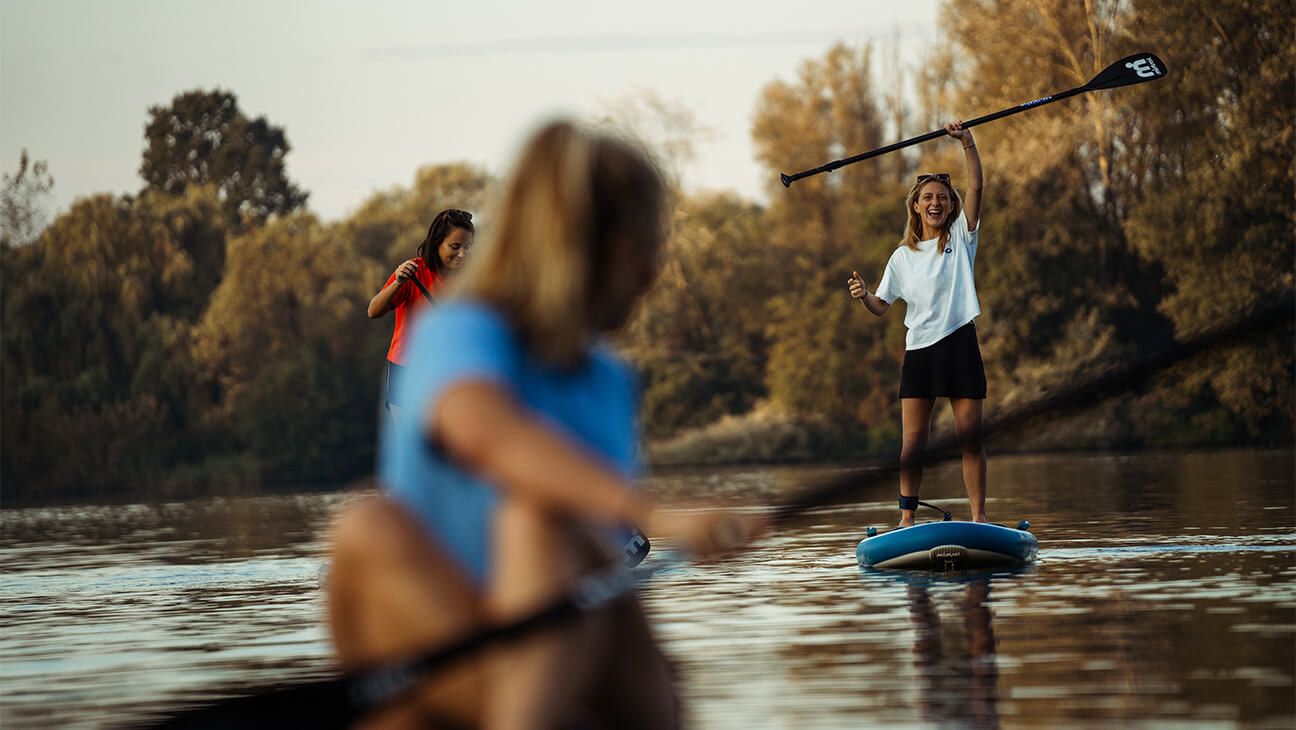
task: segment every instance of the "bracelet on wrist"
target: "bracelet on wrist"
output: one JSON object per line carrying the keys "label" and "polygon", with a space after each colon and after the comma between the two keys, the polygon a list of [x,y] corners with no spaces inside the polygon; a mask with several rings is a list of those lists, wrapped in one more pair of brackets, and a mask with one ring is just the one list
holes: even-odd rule
{"label": "bracelet on wrist", "polygon": [[974,142],[972,145],[962,148],[966,151],[971,150],[976,148],[976,144]]}

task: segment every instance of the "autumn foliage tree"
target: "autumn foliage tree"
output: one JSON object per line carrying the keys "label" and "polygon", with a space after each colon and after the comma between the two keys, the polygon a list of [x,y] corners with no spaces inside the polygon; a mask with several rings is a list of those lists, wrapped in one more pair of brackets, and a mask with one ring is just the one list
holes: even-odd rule
{"label": "autumn foliage tree", "polygon": [[212,251],[223,250],[226,222],[213,189],[193,188],[182,197],[149,194],[133,199],[98,196],[80,201],[51,225],[35,245],[3,250],[4,331],[0,338],[4,448],[1,455],[10,497],[38,488],[48,494],[144,487],[159,484],[169,469],[201,447],[192,428],[203,411],[207,391],[192,376],[195,366],[189,355],[190,331],[221,273],[203,264]]}
{"label": "autumn foliage tree", "polygon": [[309,195],[287,177],[286,156],[291,149],[283,128],[273,125],[263,117],[251,119],[243,114],[233,93],[221,90],[207,91],[194,90],[177,95],[168,106],[151,106],[145,132],[146,146],[139,171],[149,189],[177,195],[192,185],[214,185],[218,190],[226,211],[235,222],[261,223],[271,215],[288,213],[304,205]]}
{"label": "autumn foliage tree", "polygon": [[[978,278],[988,359],[1024,397],[1033,379],[1073,377],[1096,362],[1151,352],[1169,340],[1236,317],[1255,304],[1292,290],[1291,263],[1296,257],[1292,148],[1296,96],[1294,23],[1289,4],[1272,0],[1225,7],[1216,4],[1042,0],[972,0],[947,6],[944,25],[951,42],[938,52],[933,65],[949,68],[925,87],[933,109],[970,116],[1082,84],[1116,58],[1143,50],[1157,51],[1172,69],[1166,79],[1147,86],[1095,93],[977,130],[987,177]],[[1172,443],[1290,430],[1292,361],[1289,334],[1278,345],[1261,345],[1179,374],[1175,385],[1140,398],[1132,443],[1162,439]],[[1215,421],[1192,426],[1190,413],[1208,413]]]}
{"label": "autumn foliage tree", "polygon": [[215,397],[207,421],[229,435],[228,445],[244,470],[258,480],[276,484],[325,483],[366,471],[371,466],[379,377],[385,341],[362,314],[371,293],[369,284],[379,276],[379,267],[346,245],[335,228],[324,226],[311,214],[297,213],[231,238],[225,274],[193,332],[195,371],[201,381],[213,383]]}
{"label": "autumn foliage tree", "polygon": [[836,45],[822,57],[802,64],[795,82],[776,81],[766,86],[757,102],[752,134],[760,159],[767,166],[773,201],[764,222],[764,234],[775,265],[767,273],[768,303],[764,305],[767,336],[771,343],[766,380],[772,400],[789,412],[821,414],[837,420],[875,422],[888,401],[869,396],[881,382],[879,373],[890,368],[887,324],[879,324],[847,295],[846,281],[857,268],[866,277],[878,277],[903,228],[902,183],[894,178],[894,167],[874,160],[861,163],[849,174],[822,175],[804,179],[785,190],[777,180],[777,172],[801,169],[881,145],[884,120],[876,103],[871,78],[871,49]]}
{"label": "autumn foliage tree", "polygon": [[[1156,2],[1134,2],[1129,33],[1159,47],[1183,49],[1192,71],[1169,78],[1161,96],[1135,101],[1135,113],[1151,120],[1141,141],[1152,149],[1139,205],[1132,206],[1124,226],[1137,253],[1164,271],[1167,292],[1157,307],[1172,323],[1177,335],[1186,336],[1247,311],[1291,297],[1296,285],[1296,155],[1296,18],[1288,2],[1261,0],[1232,13],[1208,1],[1168,8]],[[1187,418],[1167,419],[1179,429],[1254,437],[1287,431],[1296,416],[1295,343],[1290,328],[1213,355],[1207,365],[1184,373],[1161,397]]]}

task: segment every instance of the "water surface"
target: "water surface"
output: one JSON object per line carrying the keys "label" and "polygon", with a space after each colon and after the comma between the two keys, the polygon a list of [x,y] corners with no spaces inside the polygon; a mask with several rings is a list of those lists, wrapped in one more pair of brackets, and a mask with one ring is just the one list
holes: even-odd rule
{"label": "water surface", "polygon": [[[642,591],[660,637],[679,672],[692,728],[996,727],[1296,727],[1296,476],[1292,452],[1227,451],[1218,453],[991,457],[991,519],[1009,524],[1028,518],[1040,542],[1040,560],[1026,569],[995,573],[940,575],[860,570],[853,548],[870,524],[884,529],[896,520],[894,483],[862,490],[857,501],[813,511],[735,559],[712,565],[687,565],[659,576]],[[325,676],[332,670],[317,575],[330,515],[353,494],[334,493],[134,505],[0,510],[0,727],[112,727],[167,712],[187,702],[210,700],[269,685]],[[703,497],[755,508],[841,472],[840,468],[757,468],[673,472],[652,479],[651,489],[666,496]],[[956,466],[929,470],[922,495],[963,517],[968,515]]]}

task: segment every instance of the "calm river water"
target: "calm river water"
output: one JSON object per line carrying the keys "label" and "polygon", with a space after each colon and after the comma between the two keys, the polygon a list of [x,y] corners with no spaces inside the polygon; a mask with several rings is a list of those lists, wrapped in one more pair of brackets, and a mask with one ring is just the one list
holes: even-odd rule
{"label": "calm river water", "polygon": [[[945,576],[860,570],[853,551],[867,526],[887,527],[897,516],[892,481],[860,493],[858,501],[809,513],[734,560],[664,572],[642,591],[663,643],[679,669],[691,728],[1005,727],[1296,728],[1296,469],[1292,452],[1229,451],[1181,454],[991,456],[989,516],[1008,525],[1029,518],[1041,545],[1039,562],[1017,572]],[[135,505],[0,510],[0,727],[115,727],[163,714],[185,703],[233,695],[258,687],[327,675],[331,667],[317,573],[329,516],[354,494],[335,493]],[[758,468],[673,472],[651,480],[652,490],[756,507],[840,473],[838,468]],[[957,466],[930,469],[922,496],[967,516]]]}

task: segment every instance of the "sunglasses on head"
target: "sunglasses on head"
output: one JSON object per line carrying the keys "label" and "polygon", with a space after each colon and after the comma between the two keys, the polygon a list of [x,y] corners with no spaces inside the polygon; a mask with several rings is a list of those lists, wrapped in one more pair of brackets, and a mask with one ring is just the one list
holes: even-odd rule
{"label": "sunglasses on head", "polygon": [[915,185],[919,185],[929,181],[935,181],[947,184],[950,184],[950,175],[945,173],[931,173],[927,174],[922,174],[918,175]]}
{"label": "sunglasses on head", "polygon": [[448,209],[443,211],[440,215],[452,221],[472,222],[472,214],[466,211],[457,209]]}

